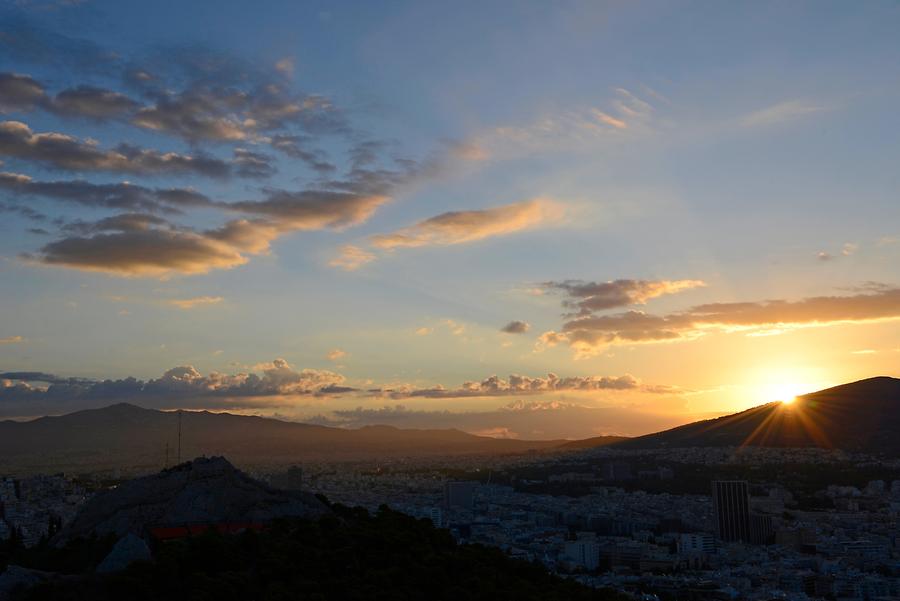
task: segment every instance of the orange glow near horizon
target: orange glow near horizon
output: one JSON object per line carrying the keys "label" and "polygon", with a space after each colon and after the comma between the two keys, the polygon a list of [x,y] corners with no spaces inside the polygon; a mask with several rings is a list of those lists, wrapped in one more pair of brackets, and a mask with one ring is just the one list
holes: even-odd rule
{"label": "orange glow near horizon", "polygon": [[789,367],[764,369],[757,372],[756,385],[753,386],[753,393],[757,403],[767,403],[777,401],[787,404],[793,403],[798,396],[819,390],[828,386],[820,378],[816,370]]}

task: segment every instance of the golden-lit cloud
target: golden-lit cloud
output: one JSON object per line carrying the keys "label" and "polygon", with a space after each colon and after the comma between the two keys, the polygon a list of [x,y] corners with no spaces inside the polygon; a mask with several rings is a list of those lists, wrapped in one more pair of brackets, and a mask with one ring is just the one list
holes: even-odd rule
{"label": "golden-lit cloud", "polygon": [[337,256],[330,261],[328,265],[350,271],[355,270],[377,259],[376,251],[389,252],[402,248],[459,245],[512,234],[542,227],[549,227],[562,223],[566,213],[566,205],[550,199],[539,198],[486,209],[447,212],[390,233],[370,236],[368,240],[371,250],[355,245],[345,245],[341,247]]}
{"label": "golden-lit cloud", "polygon": [[348,353],[341,349],[333,349],[326,354],[326,358],[332,361],[338,361],[348,356]]}
{"label": "golden-lit cloud", "polygon": [[493,437],[537,439],[582,438],[604,435],[633,436],[666,429],[706,416],[696,416],[680,411],[658,409],[659,399],[646,407],[609,406],[597,407],[556,400],[523,400],[519,399],[497,408],[474,411],[421,410],[397,404],[380,407],[358,407],[354,409],[336,409],[328,416],[318,416],[310,421],[324,425],[358,428],[369,425],[390,425],[401,428],[451,428]]}
{"label": "golden-lit cloud", "polygon": [[373,247],[384,250],[414,247],[452,245],[467,243],[498,236],[502,236],[538,227],[552,225],[560,222],[564,215],[564,206],[560,203],[546,199],[534,199],[493,208],[480,210],[456,211],[441,214],[392,233],[373,236],[370,241]]}
{"label": "golden-lit cloud", "polygon": [[0,344],[16,344],[25,342],[25,338],[19,335],[9,336],[0,338]]}
{"label": "golden-lit cloud", "polygon": [[576,310],[576,315],[588,315],[594,312],[632,305],[643,305],[649,300],[660,296],[679,293],[683,291],[707,286],[702,280],[642,280],[620,279],[606,282],[591,282],[580,280],[568,280],[560,282],[544,282],[543,287],[548,290],[562,291],[567,297],[563,303],[564,307]]}
{"label": "golden-lit cloud", "polygon": [[627,129],[628,126],[626,122],[621,119],[612,116],[598,109],[592,109],[593,115],[601,122],[619,129]]}
{"label": "golden-lit cloud", "polygon": [[186,310],[192,309],[198,307],[218,304],[224,301],[224,298],[220,296],[202,296],[183,299],[174,299],[167,301],[168,304]]}
{"label": "golden-lit cloud", "polygon": [[329,266],[336,267],[348,271],[354,271],[376,259],[375,254],[363,248],[349,244],[341,247],[337,256],[333,258],[328,262]]}
{"label": "golden-lit cloud", "polygon": [[584,376],[562,377],[550,372],[546,377],[532,377],[514,374],[505,379],[494,375],[479,381],[467,381],[457,388],[446,388],[440,385],[427,388],[419,388],[409,385],[398,385],[368,391],[381,396],[385,396],[395,399],[422,397],[423,398],[458,398],[512,396],[558,392],[627,391],[655,394],[676,394],[683,391],[675,387],[656,385],[646,385],[630,374],[619,376]]}
{"label": "golden-lit cloud", "polygon": [[663,315],[653,315],[638,310],[608,315],[589,315],[579,316],[564,323],[561,333],[546,333],[542,336],[565,336],[565,341],[582,356],[594,354],[610,344],[669,342],[692,340],[711,332],[742,332],[750,334],[766,333],[775,334],[795,329],[900,319],[900,288],[878,288],[875,292],[844,296],[830,296],[810,297],[794,301],[778,300],[747,302],[713,303],[694,306],[684,311]]}
{"label": "golden-lit cloud", "polygon": [[76,408],[111,402],[135,402],[150,406],[167,407],[189,406],[204,407],[251,407],[266,403],[265,398],[274,398],[278,404],[285,404],[285,397],[298,396],[325,396],[355,391],[343,385],[345,379],[343,375],[327,370],[307,369],[295,370],[285,359],[279,359],[254,366],[250,372],[227,374],[213,371],[205,375],[191,365],[181,365],[168,370],[158,378],[144,381],[133,378],[97,381],[80,378],[65,378],[41,372],[0,372],[0,415],[33,415],[34,409],[44,410],[45,403],[63,407]]}
{"label": "golden-lit cloud", "polygon": [[[159,217],[139,214],[121,215],[68,229],[76,234],[44,245],[38,253],[24,257],[39,263],[134,277],[166,277],[173,274],[201,274],[217,269],[228,269],[248,263],[248,256],[269,253],[272,241],[290,232],[328,229],[341,230],[363,222],[385,201],[386,197],[334,192],[298,192],[272,191],[265,201],[250,201],[225,205],[230,210],[257,215],[252,219],[234,219],[217,228],[200,232],[178,227]],[[350,259],[346,257],[342,265],[350,266]]]}
{"label": "golden-lit cloud", "polygon": [[265,200],[240,202],[221,205],[229,210],[255,215],[264,218],[280,231],[308,231],[329,229],[339,231],[363,223],[369,219],[377,209],[390,199],[384,195],[375,195],[352,192],[306,190],[298,191],[287,191],[279,190],[271,192]]}
{"label": "golden-lit cloud", "polygon": [[270,242],[279,235],[278,229],[267,222],[242,220],[231,221],[218,228],[199,232],[176,227],[161,218],[138,215],[115,216],[89,224],[85,230],[93,235],[76,235],[46,244],[37,255],[24,255],[24,259],[48,265],[60,266],[132,277],[167,277],[174,274],[201,274],[216,269],[228,269],[248,263],[247,255],[268,253]]}

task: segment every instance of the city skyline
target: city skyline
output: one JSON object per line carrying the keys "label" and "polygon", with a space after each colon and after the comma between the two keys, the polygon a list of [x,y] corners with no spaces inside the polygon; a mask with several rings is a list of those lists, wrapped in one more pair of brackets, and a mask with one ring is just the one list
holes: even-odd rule
{"label": "city skyline", "polygon": [[[123,401],[154,408],[204,408],[353,426],[397,420],[505,437],[575,437],[641,434],[876,375],[896,375],[900,329],[900,213],[896,182],[900,45],[900,8],[890,3],[757,3],[728,7],[700,3],[439,5],[411,3],[325,5],[277,3],[268,7],[36,1],[2,7],[0,78],[0,419],[56,414]],[[549,431],[513,415],[539,413]]]}

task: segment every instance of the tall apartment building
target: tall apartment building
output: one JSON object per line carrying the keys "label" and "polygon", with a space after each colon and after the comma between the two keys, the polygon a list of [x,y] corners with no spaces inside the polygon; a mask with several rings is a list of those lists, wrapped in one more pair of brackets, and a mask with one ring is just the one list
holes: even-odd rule
{"label": "tall apartment building", "polygon": [[712,486],[713,505],[716,524],[716,531],[719,539],[729,542],[751,543],[751,526],[749,484],[745,481],[713,481]]}

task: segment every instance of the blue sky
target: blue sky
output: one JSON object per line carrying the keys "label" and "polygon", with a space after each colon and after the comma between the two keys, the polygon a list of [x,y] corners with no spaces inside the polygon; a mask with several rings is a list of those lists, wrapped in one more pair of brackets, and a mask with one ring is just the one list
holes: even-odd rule
{"label": "blue sky", "polygon": [[[4,5],[0,78],[0,185],[0,416],[23,417],[125,400],[160,407],[200,406],[349,424],[335,412],[403,403],[405,411],[485,413],[485,431],[526,437],[548,435],[539,426],[505,432],[496,408],[523,399],[533,408],[616,409],[559,435],[638,432],[656,427],[867,376],[896,373],[900,331],[898,159],[900,76],[900,8],[893,2],[327,3],[154,3],[32,0]],[[123,184],[144,190],[143,203],[90,199],[84,187]],[[95,380],[130,378],[136,386],[101,392]],[[201,196],[190,204],[163,199],[160,190]]]}

